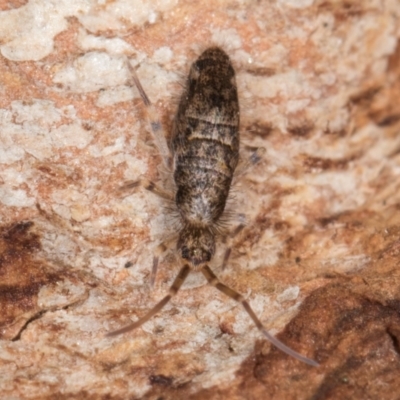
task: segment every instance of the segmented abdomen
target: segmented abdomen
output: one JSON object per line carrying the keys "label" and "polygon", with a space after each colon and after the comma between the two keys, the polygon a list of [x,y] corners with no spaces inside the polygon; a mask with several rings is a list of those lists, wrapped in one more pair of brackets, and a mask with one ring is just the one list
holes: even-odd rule
{"label": "segmented abdomen", "polygon": [[228,56],[220,48],[210,48],[204,52],[192,66],[189,76],[186,90],[181,99],[175,120],[172,144],[172,150],[174,154],[174,177],[177,188],[176,199],[177,207],[184,222],[196,225],[209,225],[217,222],[224,210],[234,171],[238,163],[239,147],[239,106],[234,71]]}

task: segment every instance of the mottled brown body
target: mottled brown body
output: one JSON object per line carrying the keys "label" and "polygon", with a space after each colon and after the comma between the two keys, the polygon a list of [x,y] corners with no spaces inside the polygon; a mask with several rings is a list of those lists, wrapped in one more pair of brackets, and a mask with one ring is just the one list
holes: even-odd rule
{"label": "mottled brown body", "polygon": [[[148,312],[134,323],[108,334],[108,336],[118,335],[139,327],[155,315],[176,295],[189,273],[191,269],[200,270],[210,284],[223,293],[241,304],[264,337],[284,352],[310,365],[317,366],[316,362],[296,352],[281,342],[269,333],[258,318],[247,301],[239,293],[220,282],[208,265],[215,252],[215,245],[219,222],[225,208],[235,170],[239,160],[239,104],[234,70],[227,54],[219,48],[213,47],[203,52],[191,68],[185,92],[182,96],[174,123],[174,130],[170,148],[173,158],[174,179],[176,184],[175,198],[152,182],[145,179],[130,183],[124,187],[136,187],[140,185],[168,200],[174,200],[182,225],[178,237],[177,248],[185,262],[170,288],[169,293]],[[135,83],[147,108],[154,137],[166,166],[170,165],[170,156],[160,122],[151,118],[155,112],[134,71],[132,71]],[[158,264],[158,257],[154,257],[153,266],[153,278]],[[229,258],[230,249],[227,249],[224,262]]]}
{"label": "mottled brown body", "polygon": [[191,67],[186,89],[181,99],[175,120],[172,144],[172,150],[174,158],[174,178],[177,189],[175,200],[181,219],[183,228],[180,234],[177,246],[181,251],[182,257],[190,262],[195,268],[211,260],[215,250],[215,236],[217,223],[224,211],[234,172],[238,163],[239,149],[239,104],[234,70],[228,56],[220,48],[214,47],[206,50]]}

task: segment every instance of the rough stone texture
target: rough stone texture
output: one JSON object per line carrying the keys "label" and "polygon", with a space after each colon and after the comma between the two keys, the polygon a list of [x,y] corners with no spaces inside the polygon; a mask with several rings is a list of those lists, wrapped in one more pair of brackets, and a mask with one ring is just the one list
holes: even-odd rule
{"label": "rough stone texture", "polygon": [[[159,0],[155,1],[30,0],[0,2],[0,311],[0,397],[20,399],[332,399],[397,399],[399,394],[400,292],[399,260],[400,250],[400,102],[400,3],[396,0],[345,1],[281,0],[272,2]],[[154,181],[165,177],[148,129],[144,108],[130,80],[124,57],[128,56],[148,94],[158,108],[168,133],[182,82],[190,64],[208,45],[223,45],[236,66],[242,111],[242,144],[267,149],[261,162],[238,178],[229,210],[246,214],[248,225],[235,240],[229,265],[223,273],[219,267],[224,247],[221,242],[213,267],[220,279],[245,295],[265,325],[286,344],[321,363],[319,368],[308,367],[278,351],[264,341],[242,308],[206,284],[200,275],[192,274],[179,294],[159,315],[134,332],[110,339],[103,336],[140,316],[165,294],[179,269],[179,259],[171,250],[162,257],[155,287],[150,289],[149,279],[155,247],[173,231],[174,224],[163,201],[142,189],[130,194],[118,188],[143,174]]]}

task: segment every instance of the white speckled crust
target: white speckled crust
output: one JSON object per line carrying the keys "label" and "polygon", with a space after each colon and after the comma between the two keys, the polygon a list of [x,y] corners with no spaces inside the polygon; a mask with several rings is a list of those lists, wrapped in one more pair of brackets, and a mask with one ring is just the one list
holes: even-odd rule
{"label": "white speckled crust", "polygon": [[[0,103],[0,225],[31,220],[42,247],[32,253],[40,268],[56,278],[37,284],[32,299],[13,321],[0,326],[0,392],[4,398],[38,399],[65,394],[77,398],[84,392],[94,397],[140,398],[156,389],[149,376],[170,376],[173,388],[185,383],[189,394],[211,387],[228,388],[237,378],[236,372],[262,338],[245,311],[194,275],[162,312],[135,332],[109,340],[104,334],[139,318],[166,293],[180,266],[173,249],[161,256],[155,288],[149,286],[153,255],[158,244],[177,229],[167,203],[145,191],[120,191],[120,186],[143,175],[168,187],[170,183],[149,133],[145,113],[124,61],[128,56],[152,102],[158,107],[163,125],[170,131],[182,80],[191,62],[210,44],[222,45],[235,64],[241,103],[242,136],[244,145],[267,148],[261,162],[238,178],[228,210],[247,214],[248,225],[237,239],[226,271],[220,271],[224,245],[220,242],[213,267],[222,281],[242,293],[272,333],[279,333],[296,314],[304,298],[327,281],[326,275],[350,273],[370,266],[371,259],[365,239],[396,220],[395,205],[400,202],[399,177],[400,125],[385,125],[382,118],[400,113],[389,91],[397,80],[389,66],[399,40],[400,6],[396,0],[363,1],[351,15],[336,2],[280,0],[276,2],[160,0],[155,1],[31,0],[13,10],[0,1],[1,98]],[[0,275],[0,284],[17,285],[17,278]],[[354,227],[374,212],[380,224],[371,217],[361,230]],[[378,90],[374,107],[364,97]],[[352,223],[335,217],[355,213]]]}
{"label": "white speckled crust", "polygon": [[23,6],[12,10],[0,12],[0,36],[2,40],[1,52],[3,56],[10,60],[17,61],[36,60],[40,60],[50,54],[53,49],[54,37],[69,27],[66,18],[88,13],[92,2],[85,0],[52,0],[46,1],[32,0]]}

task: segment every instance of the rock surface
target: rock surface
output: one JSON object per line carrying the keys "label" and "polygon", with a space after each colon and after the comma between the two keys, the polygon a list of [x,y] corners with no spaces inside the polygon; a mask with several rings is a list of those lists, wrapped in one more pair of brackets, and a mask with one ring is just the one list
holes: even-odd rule
{"label": "rock surface", "polygon": [[[399,392],[400,344],[400,134],[400,4],[396,0],[346,1],[280,0],[275,2],[162,0],[137,2],[127,1],[60,0],[0,1],[0,84],[0,363],[0,393],[2,398],[35,399],[341,399],[345,398],[396,399]],[[193,273],[177,296],[155,318],[129,334],[108,339],[105,334],[138,318],[165,295],[180,267],[179,255],[171,249],[162,255],[154,289],[148,284],[156,246],[176,229],[168,204],[143,189],[133,191],[119,190],[124,183],[145,176],[170,188],[150,134],[144,108],[125,64],[128,56],[169,134],[181,88],[191,63],[208,45],[221,45],[233,59],[240,91],[243,157],[248,146],[266,148],[261,161],[236,179],[229,208],[233,228],[237,212],[247,215],[247,227],[234,239],[230,262],[223,272],[220,267],[225,245],[220,243],[212,267],[221,280],[244,295],[268,329],[293,349],[321,363],[318,368],[307,366],[277,350],[264,340],[242,308],[208,285],[199,274]]]}

